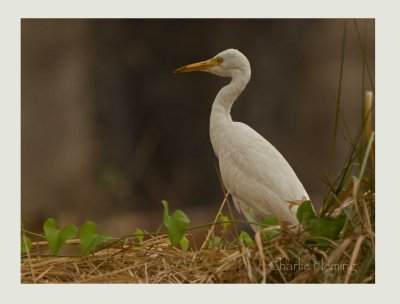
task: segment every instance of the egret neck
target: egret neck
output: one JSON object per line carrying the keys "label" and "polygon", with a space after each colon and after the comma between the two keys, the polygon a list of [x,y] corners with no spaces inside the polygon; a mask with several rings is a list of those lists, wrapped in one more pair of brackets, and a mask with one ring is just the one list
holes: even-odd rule
{"label": "egret neck", "polygon": [[219,156],[219,151],[218,144],[223,142],[223,136],[227,135],[226,132],[230,129],[233,122],[230,112],[234,102],[245,88],[250,79],[251,75],[250,66],[248,68],[239,72],[233,72],[230,83],[222,88],[217,95],[213,103],[210,118],[210,137],[213,148],[216,155]]}

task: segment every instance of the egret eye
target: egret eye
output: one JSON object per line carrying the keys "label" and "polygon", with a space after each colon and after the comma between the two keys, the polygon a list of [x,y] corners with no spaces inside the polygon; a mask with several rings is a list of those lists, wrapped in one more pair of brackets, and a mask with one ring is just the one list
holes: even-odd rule
{"label": "egret eye", "polygon": [[216,58],[216,59],[219,64],[223,62],[223,58],[219,57]]}

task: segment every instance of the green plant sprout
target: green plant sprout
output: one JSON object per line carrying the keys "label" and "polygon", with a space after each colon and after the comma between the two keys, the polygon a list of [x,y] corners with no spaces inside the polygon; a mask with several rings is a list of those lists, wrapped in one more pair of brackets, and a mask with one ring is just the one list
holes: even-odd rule
{"label": "green plant sprout", "polygon": [[67,225],[62,229],[58,229],[58,224],[56,220],[51,217],[44,222],[43,226],[44,234],[48,242],[49,249],[50,249],[53,255],[57,255],[61,247],[66,241],[75,237],[78,231],[75,225]]}
{"label": "green plant sprout", "polygon": [[[171,215],[169,215],[169,206],[167,201],[163,200],[162,203],[164,207],[163,216],[163,223],[168,230],[168,237],[172,246],[177,246],[175,245],[180,244],[182,249],[186,248],[187,249],[189,245],[189,242],[185,236],[186,229],[187,225],[190,221],[183,211],[177,210]],[[180,243],[183,238],[184,240]]]}
{"label": "green plant sprout", "polygon": [[80,229],[79,234],[81,250],[81,254],[85,254],[97,247],[99,245],[105,242],[111,238],[111,233],[106,232],[101,234],[97,234],[97,226],[94,222],[90,221],[87,221]]}

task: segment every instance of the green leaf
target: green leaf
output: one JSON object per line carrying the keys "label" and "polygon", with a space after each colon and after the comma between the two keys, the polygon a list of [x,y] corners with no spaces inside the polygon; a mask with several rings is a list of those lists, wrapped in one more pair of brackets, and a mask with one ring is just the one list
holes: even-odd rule
{"label": "green leaf", "polygon": [[26,252],[30,252],[32,245],[32,243],[30,239],[24,235],[21,235],[21,254],[22,254]]}
{"label": "green leaf", "polygon": [[[278,218],[269,216],[264,218],[262,223],[263,227],[269,227],[278,226],[279,224]],[[281,231],[277,230],[274,231],[264,232],[263,235],[267,240],[270,240],[276,237],[281,234]]]}
{"label": "green leaf", "polygon": [[299,207],[296,215],[299,222],[305,229],[309,229],[313,224],[314,220],[318,219],[317,218],[317,217],[312,206],[312,205],[311,201],[307,200],[309,201],[304,201]]}
{"label": "green leaf", "polygon": [[169,209],[168,202],[164,200],[163,199],[162,203],[164,207],[163,216],[163,224],[168,228],[169,228],[170,218],[169,213]]}
{"label": "green leaf", "polygon": [[94,222],[88,221],[80,228],[79,239],[80,237],[81,253],[85,254],[99,245],[105,242],[111,238],[111,234],[107,232],[106,233],[98,234],[97,231],[97,226]]}
{"label": "green leaf", "polygon": [[224,215],[221,215],[220,220],[222,222],[227,222],[225,223],[220,224],[222,225],[224,231],[226,231],[230,225],[229,221],[230,221],[228,217]]}
{"label": "green leaf", "polygon": [[171,222],[173,220],[177,222],[182,228],[185,227],[186,229],[186,226],[190,221],[183,211],[179,210],[177,210],[172,214],[171,218]]}
{"label": "green leaf", "polygon": [[208,242],[208,249],[210,249],[215,246],[216,247],[220,247],[220,246],[222,242],[222,241],[221,237],[217,236],[213,236]]}
{"label": "green leaf", "polygon": [[139,228],[137,228],[136,231],[136,233],[135,233],[138,240],[140,244],[143,244],[144,242],[144,234],[143,230],[142,230]]}
{"label": "green leaf", "polygon": [[185,237],[187,236],[183,236],[179,243],[183,251],[187,251],[189,247],[189,240]]}
{"label": "green leaf", "polygon": [[58,229],[58,224],[56,220],[52,218],[48,218],[45,222],[43,226],[44,233],[46,238],[48,242],[48,245],[53,255],[58,255],[59,250],[66,240],[74,238],[79,230],[73,225],[67,225],[61,230]]}
{"label": "green leaf", "polygon": [[346,219],[346,215],[342,214],[335,218],[320,217],[316,216],[311,204],[311,201],[305,201],[298,209],[297,213],[297,217],[300,223],[305,229],[309,231],[311,237],[318,245],[322,246],[326,246],[330,244],[329,241],[320,238],[325,238],[333,240],[337,239],[338,236],[344,225]]}
{"label": "green leaf", "polygon": [[55,255],[58,253],[59,249],[58,243],[60,231],[58,228],[58,225],[56,220],[52,218],[48,218],[45,222],[43,226],[44,233],[48,243],[48,245],[52,253]]}
{"label": "green leaf", "polygon": [[333,240],[337,239],[337,238],[345,223],[346,215],[343,214],[335,218],[330,218],[322,217],[317,219],[314,223],[310,229],[310,234],[317,243],[322,246],[329,245],[329,241],[318,238],[321,237]]}
{"label": "green leaf", "polygon": [[256,244],[254,242],[248,233],[244,231],[241,231],[240,236],[239,234],[239,239],[242,243],[243,244],[248,247],[252,247]]}
{"label": "green leaf", "polygon": [[279,222],[277,218],[275,217],[274,217],[269,216],[265,217],[262,223],[262,225],[268,227],[275,226],[279,225]]}
{"label": "green leaf", "polygon": [[184,236],[187,225],[190,221],[183,211],[177,209],[170,217],[169,212],[169,207],[167,201],[163,200],[162,203],[164,207],[163,216],[163,224],[167,227],[168,231],[168,235],[170,242],[172,246],[176,246],[181,240]]}
{"label": "green leaf", "polygon": [[184,212],[180,210],[176,210],[169,219],[168,236],[171,242],[171,245],[176,246],[182,238],[184,236],[187,225],[190,222],[188,218],[184,213]]}

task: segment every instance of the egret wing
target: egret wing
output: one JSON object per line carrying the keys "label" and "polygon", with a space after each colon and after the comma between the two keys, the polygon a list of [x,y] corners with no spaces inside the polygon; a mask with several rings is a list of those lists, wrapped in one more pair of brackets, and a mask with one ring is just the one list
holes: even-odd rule
{"label": "egret wing", "polygon": [[224,184],[228,191],[233,195],[241,202],[253,208],[262,214],[271,214],[291,223],[297,221],[294,215],[296,208],[290,209],[289,201],[308,199],[308,196],[303,186],[288,163],[275,147],[273,146],[258,133],[243,123],[235,122],[229,132],[226,133],[223,142],[221,143],[219,157],[221,173]]}

